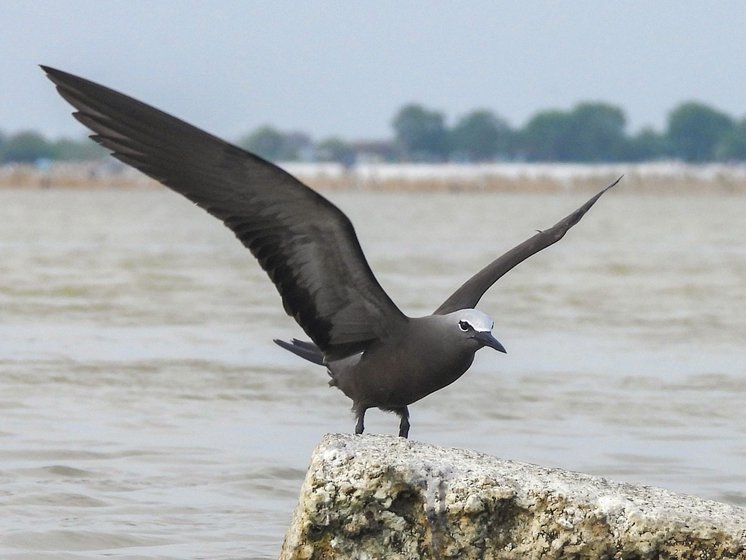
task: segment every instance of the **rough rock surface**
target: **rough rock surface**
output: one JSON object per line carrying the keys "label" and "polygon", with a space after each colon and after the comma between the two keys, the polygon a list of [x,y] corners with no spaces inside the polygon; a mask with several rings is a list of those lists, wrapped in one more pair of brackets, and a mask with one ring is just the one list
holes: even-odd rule
{"label": "rough rock surface", "polygon": [[746,560],[746,509],[648,487],[616,483],[599,477],[507,461],[465,450],[442,448],[394,437],[327,435],[314,452],[297,508],[282,549],[280,560],[301,559],[521,559],[733,559]]}

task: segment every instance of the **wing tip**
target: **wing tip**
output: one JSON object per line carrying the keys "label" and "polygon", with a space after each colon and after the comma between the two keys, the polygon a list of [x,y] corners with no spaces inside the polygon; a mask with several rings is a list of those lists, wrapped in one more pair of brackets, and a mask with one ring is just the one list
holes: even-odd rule
{"label": "wing tip", "polygon": [[610,184],[601,190],[570,216],[574,216],[577,215],[577,220],[571,222],[570,228],[571,227],[576,224],[591,207],[608,191],[614,187],[621,181],[625,174],[622,174],[615,180]]}
{"label": "wing tip", "polygon": [[72,75],[68,73],[58,69],[43,64],[39,64],[39,66],[49,79],[56,84],[58,84],[66,77],[72,77]]}
{"label": "wing tip", "polygon": [[607,191],[609,190],[618,184],[624,178],[624,174],[621,174],[619,177],[601,191],[602,193]]}

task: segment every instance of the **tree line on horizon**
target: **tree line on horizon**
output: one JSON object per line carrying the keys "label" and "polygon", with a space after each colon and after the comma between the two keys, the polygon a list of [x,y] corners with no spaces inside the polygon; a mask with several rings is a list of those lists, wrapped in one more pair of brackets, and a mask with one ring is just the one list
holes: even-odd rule
{"label": "tree line on horizon", "polygon": [[[300,132],[284,132],[268,125],[260,127],[239,139],[237,144],[272,161],[328,161],[350,165],[360,161],[425,162],[458,162],[471,163],[503,161],[603,163],[607,162],[635,162],[674,159],[689,162],[746,161],[746,118],[738,119],[700,102],[683,102],[669,113],[665,129],[659,132],[648,126],[633,134],[626,133],[626,115],[620,107],[602,102],[581,102],[569,110],[544,110],[536,113],[521,128],[514,128],[503,118],[488,109],[474,110],[462,116],[449,126],[443,113],[415,103],[402,106],[392,120],[393,138],[379,141],[350,141],[334,136],[316,142],[307,134]],[[90,161],[104,159],[106,151],[89,139],[74,140],[65,138],[52,141],[35,131],[23,131],[12,135],[0,134],[0,163],[36,163],[42,161]]]}

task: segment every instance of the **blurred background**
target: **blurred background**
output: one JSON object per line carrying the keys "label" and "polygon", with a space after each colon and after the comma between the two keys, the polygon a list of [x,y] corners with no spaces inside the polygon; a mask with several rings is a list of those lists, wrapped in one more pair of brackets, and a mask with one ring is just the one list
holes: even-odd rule
{"label": "blurred background", "polygon": [[[746,359],[746,251],[743,220],[746,211],[746,13],[741,2],[511,3],[383,2],[21,2],[3,2],[0,69],[0,501],[0,552],[4,558],[274,558],[278,553],[312,450],[323,434],[354,429],[347,398],[326,386],[327,374],[272,345],[271,339],[304,335],[283,312],[278,294],[250,255],[220,223],[185,200],[119,164],[90,142],[37,64],[57,67],[118,89],[277,162],[326,195],[351,217],[374,272],[407,314],[429,314],[463,281],[499,254],[563,217],[619,174],[626,176],[563,241],[513,270],[486,295],[479,307],[496,319],[495,332],[509,354],[482,353],[460,381],[411,407],[413,439],[693,494],[746,506]],[[367,418],[370,432],[396,434],[396,417],[372,411]]]}

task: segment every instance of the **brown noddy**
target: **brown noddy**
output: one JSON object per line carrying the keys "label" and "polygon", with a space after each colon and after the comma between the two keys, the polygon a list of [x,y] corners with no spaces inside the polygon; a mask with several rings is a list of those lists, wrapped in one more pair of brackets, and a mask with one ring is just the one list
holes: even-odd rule
{"label": "brown noddy", "polygon": [[407,437],[410,427],[408,405],[454,382],[469,369],[476,351],[486,346],[505,353],[505,349],[492,334],[493,320],[475,307],[486,290],[508,271],[532,255],[560,240],[619,178],[551,228],[539,232],[493,261],[457,289],[431,316],[408,318],[381,288],[365,258],[350,219],[331,202],[274,164],[137,100],[96,83],[50,67],[41,66],[62,97],[76,109],[74,117],[95,133],[90,137],[111,151],[113,156],[188,198],[222,221],[253,254],[279,291],[286,312],[296,320],[313,342],[274,340],[282,347],[314,363],[325,366],[334,385],[353,401],[357,434],[363,433],[365,411],[374,406],[400,416],[399,436]]}

